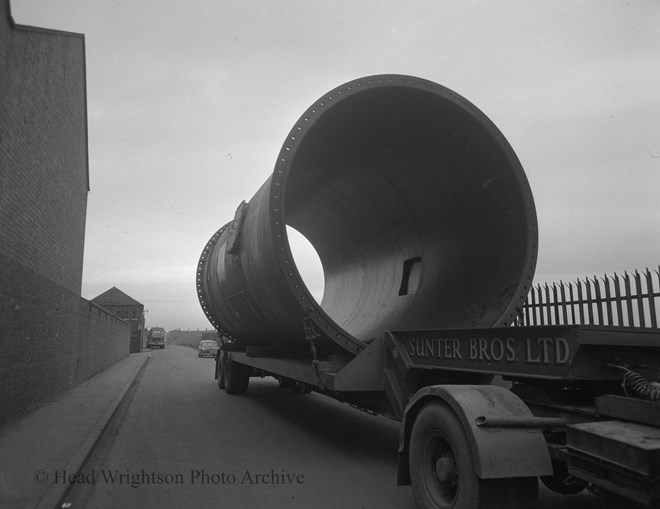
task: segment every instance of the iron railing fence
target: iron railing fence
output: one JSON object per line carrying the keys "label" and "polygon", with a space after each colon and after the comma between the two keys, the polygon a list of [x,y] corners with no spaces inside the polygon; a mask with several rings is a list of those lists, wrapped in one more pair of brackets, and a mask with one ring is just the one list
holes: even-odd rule
{"label": "iron railing fence", "polygon": [[568,283],[563,282],[539,284],[531,288],[526,301],[519,313],[515,325],[550,325],[575,324],[651,328],[657,329],[660,310],[660,267],[652,272],[647,268],[641,272],[636,269],[633,275],[628,273],[581,279]]}

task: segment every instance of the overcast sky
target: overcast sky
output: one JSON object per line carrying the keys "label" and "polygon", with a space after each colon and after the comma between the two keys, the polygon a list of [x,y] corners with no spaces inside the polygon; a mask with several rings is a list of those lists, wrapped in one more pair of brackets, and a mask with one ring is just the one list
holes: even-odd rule
{"label": "overcast sky", "polygon": [[[210,328],[196,298],[195,272],[200,253],[211,235],[231,218],[240,200],[249,200],[269,176],[285,136],[305,109],[328,91],[357,77],[385,73],[409,74],[437,82],[461,94],[483,111],[503,131],[525,168],[536,202],[540,240],[536,282],[570,280],[580,276],[627,271],[660,264],[660,3],[656,0],[531,1],[279,0],[157,0],[11,0],[11,10],[16,23],[83,33],[86,41],[90,181],[82,294],[89,300],[114,285],[145,305],[148,326],[172,328]],[[298,268],[305,273],[309,256],[298,255]],[[318,291],[318,282],[310,281],[310,291]]]}

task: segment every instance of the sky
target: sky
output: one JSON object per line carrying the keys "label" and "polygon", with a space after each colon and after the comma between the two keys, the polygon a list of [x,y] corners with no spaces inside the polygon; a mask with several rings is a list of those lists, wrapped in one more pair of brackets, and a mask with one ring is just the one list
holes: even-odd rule
{"label": "sky", "polygon": [[[289,130],[308,107],[327,92],[348,81],[373,74],[407,74],[434,81],[457,92],[481,109],[505,135],[523,165],[534,195],[539,225],[539,250],[535,282],[570,281],[580,277],[658,267],[660,260],[660,3],[655,0],[516,1],[364,0],[158,0],[11,0],[11,12],[16,23],[85,34],[86,53],[90,190],[88,201],[82,295],[89,300],[115,286],[145,305],[147,326],[187,329],[211,328],[198,303],[194,275],[202,248],[217,229],[233,218],[239,202],[250,199],[273,171],[275,160]],[[322,277],[312,249],[294,246],[297,266],[314,294],[322,292]]]}

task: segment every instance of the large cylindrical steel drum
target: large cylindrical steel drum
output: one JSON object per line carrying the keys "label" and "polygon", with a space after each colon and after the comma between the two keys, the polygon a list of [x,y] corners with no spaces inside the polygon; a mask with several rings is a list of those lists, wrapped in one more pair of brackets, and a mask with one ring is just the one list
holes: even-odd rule
{"label": "large cylindrical steel drum", "polygon": [[[234,219],[220,229],[205,246],[197,270],[197,287],[200,303],[211,323],[223,334],[247,345],[273,345],[294,351],[305,346],[303,319],[309,316],[321,337],[314,341],[321,352],[343,351],[356,354],[383,331],[502,326],[511,324],[531,285],[537,255],[537,225],[532,194],[520,161],[500,131],[478,108],[456,93],[431,81],[403,75],[379,75],[348,82],[323,96],[304,113],[287,136],[270,177],[247,203],[240,204]],[[287,236],[287,224],[303,234],[317,250],[324,272],[325,286],[321,304],[316,302],[306,287],[295,264]]]}

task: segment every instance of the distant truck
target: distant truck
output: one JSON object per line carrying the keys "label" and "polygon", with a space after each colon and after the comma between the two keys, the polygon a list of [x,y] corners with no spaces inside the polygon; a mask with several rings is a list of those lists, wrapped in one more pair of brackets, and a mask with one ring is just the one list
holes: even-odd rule
{"label": "distant truck", "polygon": [[165,349],[165,336],[166,332],[164,328],[158,327],[153,327],[148,330],[147,335],[147,348],[160,348]]}

